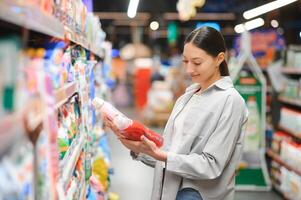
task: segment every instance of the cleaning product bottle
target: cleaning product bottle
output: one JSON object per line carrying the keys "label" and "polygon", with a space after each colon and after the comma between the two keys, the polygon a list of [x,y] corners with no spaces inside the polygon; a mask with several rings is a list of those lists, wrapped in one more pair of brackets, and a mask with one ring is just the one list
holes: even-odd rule
{"label": "cleaning product bottle", "polygon": [[252,96],[248,98],[247,105],[249,112],[249,118],[246,129],[245,144],[245,150],[254,151],[258,149],[260,145],[260,132],[261,128],[260,117],[259,111],[255,96]]}
{"label": "cleaning product bottle", "polygon": [[162,136],[150,130],[146,127],[140,123],[134,120],[131,120],[109,103],[97,97],[95,97],[93,101],[93,105],[98,109],[99,109],[102,114],[107,116],[126,138],[132,140],[139,141],[141,140],[141,136],[143,135],[147,138],[152,141],[160,148],[163,144],[163,140]]}

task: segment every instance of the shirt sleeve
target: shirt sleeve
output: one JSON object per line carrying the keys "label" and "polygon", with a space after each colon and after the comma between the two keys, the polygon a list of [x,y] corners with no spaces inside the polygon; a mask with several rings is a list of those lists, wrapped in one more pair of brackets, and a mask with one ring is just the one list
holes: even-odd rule
{"label": "shirt sleeve", "polygon": [[242,126],[246,121],[245,104],[238,103],[234,101],[233,97],[229,96],[225,104],[220,118],[219,119],[217,126],[212,134],[209,138],[203,150],[199,153],[193,153],[188,155],[178,154],[170,152],[168,154],[166,168],[166,170],[188,179],[200,180],[205,179],[214,179],[220,176],[231,157],[236,145],[238,138],[242,131]]}
{"label": "shirt sleeve", "polygon": [[150,167],[154,168],[156,163],[156,160],[150,156],[147,155],[142,153],[137,154],[132,151],[130,151],[130,153],[131,157],[135,160],[140,161],[146,165]]}

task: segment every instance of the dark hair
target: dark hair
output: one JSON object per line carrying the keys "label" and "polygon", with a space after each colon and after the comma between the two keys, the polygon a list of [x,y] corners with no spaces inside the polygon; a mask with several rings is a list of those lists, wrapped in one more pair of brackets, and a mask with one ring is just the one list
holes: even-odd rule
{"label": "dark hair", "polygon": [[[218,56],[218,54],[222,52],[226,52],[226,47],[224,39],[220,32],[213,28],[209,27],[204,27],[193,30],[189,35],[188,35],[185,41],[185,45],[187,43],[191,43],[195,45],[197,47],[203,50],[210,55],[214,57]],[[228,66],[226,61],[225,60],[220,64],[219,68],[221,76],[229,76],[229,71]]]}

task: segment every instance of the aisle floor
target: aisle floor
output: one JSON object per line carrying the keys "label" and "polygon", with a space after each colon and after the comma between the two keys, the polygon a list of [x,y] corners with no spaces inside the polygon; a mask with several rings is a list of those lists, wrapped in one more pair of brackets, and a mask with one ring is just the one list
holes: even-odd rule
{"label": "aisle floor", "polygon": [[[112,164],[114,167],[114,173],[111,179],[111,186],[110,191],[118,193],[120,196],[120,200],[150,200],[150,196],[152,187],[153,169],[139,162],[135,161],[129,156],[129,152],[126,148],[122,146],[113,134],[109,134],[109,142],[111,147],[112,159]],[[235,200],[279,200],[283,199],[276,193],[272,191],[270,192],[236,192]],[[123,112],[130,116],[135,118],[135,115],[132,109],[127,109],[123,111]],[[162,132],[164,129],[153,129],[158,132]]]}

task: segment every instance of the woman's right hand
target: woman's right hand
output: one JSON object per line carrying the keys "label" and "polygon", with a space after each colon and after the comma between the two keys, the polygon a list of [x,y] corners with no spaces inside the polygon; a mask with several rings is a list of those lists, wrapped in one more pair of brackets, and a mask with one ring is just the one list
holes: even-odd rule
{"label": "woman's right hand", "polygon": [[123,139],[125,138],[121,131],[114,125],[111,119],[106,116],[103,116],[103,119],[105,127],[106,127],[110,128],[117,137],[119,139]]}

